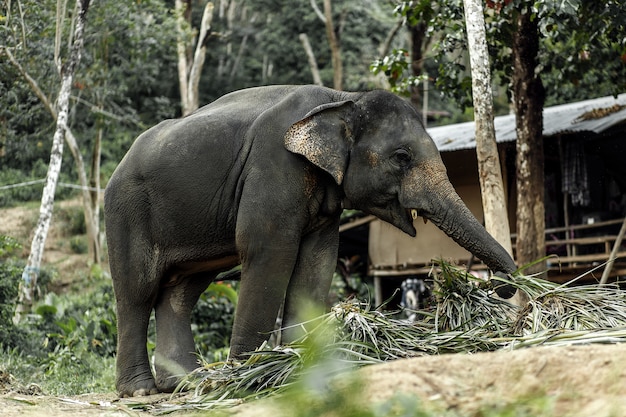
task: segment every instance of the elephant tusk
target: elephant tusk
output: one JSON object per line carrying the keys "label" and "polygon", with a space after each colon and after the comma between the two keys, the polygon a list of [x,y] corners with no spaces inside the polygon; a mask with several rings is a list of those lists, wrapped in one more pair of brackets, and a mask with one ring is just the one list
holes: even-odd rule
{"label": "elephant tusk", "polygon": [[428,220],[426,217],[423,217],[423,220],[424,224],[427,224]]}
{"label": "elephant tusk", "polygon": [[414,220],[418,218],[418,211],[415,209],[411,209],[410,212],[413,219]]}

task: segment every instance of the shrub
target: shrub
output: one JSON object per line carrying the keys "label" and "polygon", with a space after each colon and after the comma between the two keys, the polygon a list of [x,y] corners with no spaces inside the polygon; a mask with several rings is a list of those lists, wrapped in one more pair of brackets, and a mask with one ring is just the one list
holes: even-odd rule
{"label": "shrub", "polygon": [[[23,354],[37,356],[41,354],[41,342],[43,334],[36,326],[31,326],[30,320],[17,326],[13,324],[13,320],[19,288],[22,278],[22,272],[25,265],[24,261],[14,257],[13,253],[21,247],[14,238],[0,235],[0,346],[1,350],[10,350],[18,347]],[[38,287],[34,296],[38,297],[45,293],[48,284],[56,275],[56,271],[48,268],[42,268],[38,277]]]}
{"label": "shrub", "polygon": [[201,296],[192,313],[192,328],[196,342],[197,348],[201,355],[205,355],[209,352],[221,349],[229,345],[237,299],[237,294],[232,284],[223,282],[216,282],[211,284],[205,292]]}
{"label": "shrub", "polygon": [[0,268],[0,338],[5,348],[12,348],[22,343],[23,335],[22,331],[14,326],[13,321],[13,317],[15,309],[15,303],[17,298],[22,269],[13,260],[7,258],[14,251],[20,248],[20,246],[15,239],[5,236],[0,236]]}
{"label": "shrub", "polygon": [[[16,187],[0,190],[0,207],[10,207],[24,202],[40,200],[47,171],[47,163],[39,159],[34,165],[30,173],[25,172],[17,169],[7,168],[0,170],[0,184],[7,185],[18,185]],[[68,198],[76,194],[76,190],[65,187],[57,187],[55,194],[55,198],[59,200]],[[67,174],[61,173],[60,182],[71,182],[72,180],[68,178]]]}
{"label": "shrub", "polygon": [[88,251],[88,245],[87,240],[85,236],[72,236],[69,241],[72,252],[76,254],[86,254]]}
{"label": "shrub", "polygon": [[51,360],[57,364],[67,360],[73,361],[91,352],[101,356],[113,356],[116,351],[116,341],[117,337],[115,307],[113,291],[110,282],[104,282],[90,293],[68,296],[59,296],[53,293],[48,294],[45,299],[35,310],[40,319],[39,328],[45,331],[46,335],[45,345],[50,353],[52,353]]}
{"label": "shrub", "polygon": [[60,222],[62,225],[61,229],[64,236],[72,236],[81,235],[86,233],[86,225],[82,205],[81,207],[75,206],[66,207],[58,208],[55,212],[56,220]]}

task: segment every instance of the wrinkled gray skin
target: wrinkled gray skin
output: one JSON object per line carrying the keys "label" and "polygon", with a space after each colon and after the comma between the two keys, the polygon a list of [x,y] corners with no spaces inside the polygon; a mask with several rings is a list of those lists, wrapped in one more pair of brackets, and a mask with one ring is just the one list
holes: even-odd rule
{"label": "wrinkled gray skin", "polygon": [[[231,343],[231,358],[237,358],[261,345],[273,329],[282,301],[287,325],[297,320],[298,307],[309,301],[324,305],[337,260],[339,218],[343,207],[357,208],[385,220],[413,237],[416,233],[411,210],[429,220],[494,270],[511,274],[516,268],[513,260],[472,215],[452,188],[436,146],[427,134],[416,111],[403,100],[387,92],[348,93],[315,86],[268,86],[234,92],[182,119],[164,121],[139,136],[111,178],[105,193],[105,212],[110,266],[117,302],[118,326],[117,388],[121,396],[133,396],[173,390],[180,375],[197,367],[189,316],[201,293],[217,275],[241,263],[241,284]],[[148,321],[153,308],[156,315],[156,379],[151,372],[146,347]]]}

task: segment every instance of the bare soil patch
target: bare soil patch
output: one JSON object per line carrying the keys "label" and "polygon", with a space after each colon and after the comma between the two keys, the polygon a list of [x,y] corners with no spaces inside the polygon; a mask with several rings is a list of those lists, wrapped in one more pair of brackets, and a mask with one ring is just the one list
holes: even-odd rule
{"label": "bare soil patch", "polygon": [[[55,202],[53,217],[47,237],[42,261],[42,265],[54,267],[59,273],[59,279],[52,284],[51,290],[55,292],[61,292],[69,286],[81,275],[86,276],[90,268],[87,255],[74,253],[71,249],[68,237],[64,235],[63,226],[56,218],[60,209],[76,207],[81,207],[80,199],[73,199],[64,201]],[[0,209],[0,235],[6,235],[16,239],[22,246],[22,252],[19,256],[27,260],[30,251],[30,247],[38,217],[39,205],[27,205]],[[102,266],[109,268],[106,264]]]}

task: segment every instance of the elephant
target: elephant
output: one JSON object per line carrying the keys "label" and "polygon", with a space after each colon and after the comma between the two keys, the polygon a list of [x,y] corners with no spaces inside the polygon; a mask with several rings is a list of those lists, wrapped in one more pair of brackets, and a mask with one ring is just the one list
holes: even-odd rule
{"label": "elephant", "polygon": [[[191,311],[201,294],[217,276],[241,264],[239,295],[232,332],[229,359],[239,359],[261,345],[273,330],[281,305],[284,325],[296,323],[302,303],[325,304],[337,259],[341,210],[351,207],[376,216],[410,235],[417,235],[413,222],[422,215],[481,260],[493,271],[510,275],[517,269],[514,260],[474,217],[452,187],[436,145],[428,135],[416,110],[405,100],[387,91],[345,92],[314,85],[275,85],[238,90],[223,96],[183,118],[166,120],[144,132],[136,139],[112,175],[105,190],[105,221],[111,275],[117,304],[118,331],[116,388],[122,397],[173,391],[181,375],[198,367],[190,321]],[[147,327],[153,309],[155,313],[156,331],[155,370],[152,374],[146,347]]]}

